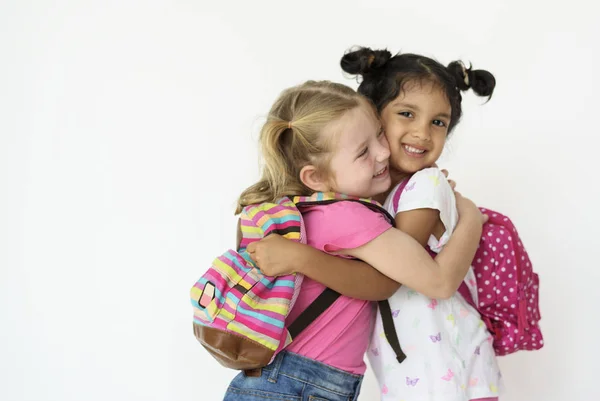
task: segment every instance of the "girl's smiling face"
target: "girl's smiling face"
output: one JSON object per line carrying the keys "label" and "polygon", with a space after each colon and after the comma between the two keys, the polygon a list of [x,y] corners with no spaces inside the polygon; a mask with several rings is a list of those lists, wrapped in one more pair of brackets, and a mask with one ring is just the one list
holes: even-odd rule
{"label": "girl's smiling face", "polygon": [[381,113],[381,118],[391,150],[390,167],[397,174],[411,174],[424,168],[431,167],[439,158],[443,150],[450,122],[451,107],[444,93],[436,83],[426,82],[409,82],[405,84],[398,97],[385,106]]}
{"label": "girl's smiling face", "polygon": [[332,175],[331,185],[328,189],[337,192],[359,197],[372,197],[388,190],[391,184],[391,180],[388,167],[390,152],[384,132],[372,106],[364,104],[350,111],[339,121],[328,128],[336,133],[329,133],[336,136],[330,168]]}

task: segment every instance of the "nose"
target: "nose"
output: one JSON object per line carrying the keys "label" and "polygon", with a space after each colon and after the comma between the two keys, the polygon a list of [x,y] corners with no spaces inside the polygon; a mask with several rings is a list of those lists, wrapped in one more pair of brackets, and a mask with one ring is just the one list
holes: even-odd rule
{"label": "nose", "polygon": [[413,131],[411,133],[412,136],[420,140],[425,141],[430,141],[431,139],[431,134],[430,130],[432,125],[428,122],[423,122],[419,124],[415,124]]}
{"label": "nose", "polygon": [[382,140],[378,142],[377,148],[376,151],[376,160],[377,162],[381,162],[385,161],[390,158],[390,153],[389,144],[386,137],[384,135],[382,139]]}

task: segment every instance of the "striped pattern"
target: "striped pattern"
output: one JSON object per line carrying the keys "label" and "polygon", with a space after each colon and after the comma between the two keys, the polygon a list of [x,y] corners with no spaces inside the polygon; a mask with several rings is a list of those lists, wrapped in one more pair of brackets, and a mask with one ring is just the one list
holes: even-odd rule
{"label": "striped pattern", "polygon": [[276,233],[293,240],[300,241],[301,233],[301,215],[293,202],[288,198],[284,198],[276,203],[265,203],[245,208],[241,214],[240,218],[241,222],[242,240],[240,246],[241,251],[246,249],[249,243],[259,240],[267,235],[271,233]]}
{"label": "striped pattern", "polygon": [[[194,323],[220,329],[227,332],[237,333],[258,343],[273,352],[289,343],[290,339],[285,326],[285,320],[293,304],[302,279],[293,275],[274,277],[264,276],[255,266],[245,250],[250,243],[258,240],[271,233],[277,233],[291,240],[302,241],[302,220],[299,211],[289,198],[284,198],[275,203],[267,203],[246,207],[241,214],[241,223],[242,239],[239,253],[231,249],[215,259],[208,270],[193,286],[190,293],[194,314]],[[208,300],[203,298],[203,292],[208,282],[214,286],[214,292]]]}
{"label": "striped pattern", "polygon": [[380,207],[380,204],[373,200],[368,198],[362,198],[352,197],[347,195],[331,192],[324,193],[322,192],[317,192],[310,196],[297,196],[293,198],[294,204],[307,203],[322,202],[326,202],[334,200],[354,200],[369,204],[374,204]]}
{"label": "striped pattern", "polygon": [[245,337],[263,346],[273,354],[291,343],[291,338],[285,326],[285,320],[294,304],[302,281],[303,275],[291,275],[276,277],[264,276],[254,264],[246,251],[248,245],[272,233],[276,233],[292,240],[305,243],[305,236],[302,218],[297,206],[304,204],[327,203],[331,201],[352,199],[364,202],[370,206],[379,204],[371,200],[353,198],[333,193],[318,193],[308,197],[283,198],[274,203],[265,203],[244,208],[240,216],[242,237],[239,251],[230,250],[215,259],[206,273],[195,283],[190,292],[191,302],[194,312],[194,324],[220,330],[224,332]]}

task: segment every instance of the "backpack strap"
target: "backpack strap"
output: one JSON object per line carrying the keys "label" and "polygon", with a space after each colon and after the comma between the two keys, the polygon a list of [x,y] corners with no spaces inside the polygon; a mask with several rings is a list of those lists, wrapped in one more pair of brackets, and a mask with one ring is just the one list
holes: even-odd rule
{"label": "backpack strap", "polygon": [[[313,322],[340,297],[340,293],[326,287],[325,289],[288,327],[288,331],[293,339],[298,336],[301,332]],[[392,224],[394,219],[385,209],[376,202],[365,198],[355,198],[339,194],[331,193],[316,193],[311,196],[297,196],[292,199],[298,208],[306,207],[316,205],[326,205],[341,201],[350,201],[359,202],[370,209],[380,213]]]}
{"label": "backpack strap", "polygon": [[[388,300],[378,301],[379,308],[385,335],[387,340],[395,354],[398,362],[401,363],[406,359],[406,354],[402,351],[394,324],[390,305]],[[409,176],[400,183],[396,192],[393,198],[393,205],[395,206],[399,202],[400,196],[410,179]]]}
{"label": "backpack strap", "polygon": [[409,176],[403,180],[399,185],[397,190],[394,195],[392,203],[393,207],[398,205],[401,195],[409,181],[412,176]]}
{"label": "backpack strap", "polygon": [[402,351],[397,334],[394,323],[390,305],[388,300],[378,302],[380,314],[382,318],[382,321],[385,335],[387,340],[395,354],[398,362],[401,363],[406,359],[406,354]]}
{"label": "backpack strap", "polygon": [[301,332],[313,322],[327,309],[339,298],[340,294],[330,288],[326,288],[288,327],[288,331],[293,339],[297,337]]}

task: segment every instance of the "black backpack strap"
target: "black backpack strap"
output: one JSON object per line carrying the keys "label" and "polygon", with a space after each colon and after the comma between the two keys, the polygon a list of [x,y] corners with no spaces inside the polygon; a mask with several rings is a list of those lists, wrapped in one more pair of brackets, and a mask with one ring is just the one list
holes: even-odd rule
{"label": "black backpack strap", "polygon": [[406,356],[402,350],[399,341],[393,320],[390,304],[387,299],[383,301],[379,301],[378,303],[381,316],[385,335],[388,342],[396,355],[396,358],[399,363],[402,363],[406,358]]}
{"label": "black backpack strap", "polygon": [[315,320],[339,298],[340,294],[330,288],[326,288],[289,326],[288,330],[293,340],[298,335]]}

